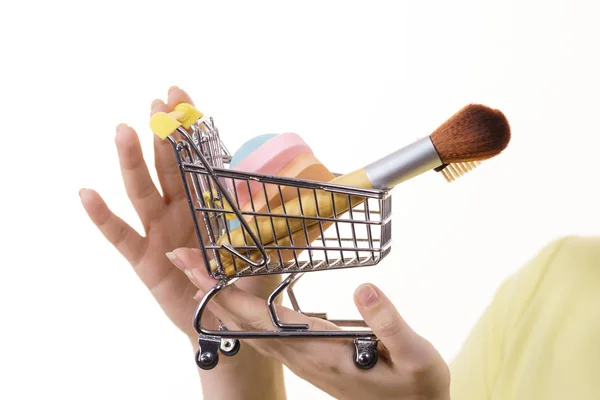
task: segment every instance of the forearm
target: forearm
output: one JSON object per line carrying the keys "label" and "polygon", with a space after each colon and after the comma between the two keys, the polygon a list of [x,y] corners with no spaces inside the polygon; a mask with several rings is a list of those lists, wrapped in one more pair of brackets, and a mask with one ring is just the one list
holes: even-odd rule
{"label": "forearm", "polygon": [[[283,367],[280,362],[265,357],[248,345],[242,345],[239,352],[233,357],[220,356],[218,366],[209,371],[198,370],[202,386],[203,395],[205,400],[219,400],[223,399],[234,400],[251,400],[255,399],[268,400],[286,400],[283,376]],[[197,339],[191,339],[194,353],[198,350]]]}

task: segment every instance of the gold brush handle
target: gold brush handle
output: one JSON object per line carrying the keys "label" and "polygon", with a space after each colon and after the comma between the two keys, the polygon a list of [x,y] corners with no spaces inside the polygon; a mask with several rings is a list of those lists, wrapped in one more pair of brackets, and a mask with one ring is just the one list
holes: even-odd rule
{"label": "gold brush handle", "polygon": [[[438,166],[442,164],[429,137],[416,142],[360,169],[333,179],[330,183],[350,187],[369,189],[375,188],[379,189],[390,188],[399,183]],[[361,197],[351,197],[349,203],[347,195],[334,193],[317,189],[314,193],[310,191],[301,196],[300,200],[296,198],[285,203],[285,213],[283,205],[271,210],[271,214],[284,214],[290,216],[299,216],[333,218],[335,208],[336,214],[342,214],[365,200]],[[288,236],[290,231],[294,233],[317,223],[317,220],[304,220],[299,218],[271,217],[257,216],[255,221],[250,222],[251,231],[254,235],[261,238],[264,244]],[[218,241],[219,245],[228,244],[234,247],[241,246],[251,241],[250,232],[245,232],[239,227],[230,232],[229,238],[225,234]],[[230,253],[224,247],[220,252],[224,256]]]}
{"label": "gold brush handle", "polygon": [[[319,237],[321,230],[318,225],[307,228],[306,235],[303,229],[292,233],[291,240],[289,234],[277,240],[277,243],[273,242],[263,245],[267,247],[278,245],[279,246],[307,246]],[[240,258],[235,258],[235,267],[234,265],[231,252],[221,250],[220,254],[223,267],[223,271],[227,277],[233,276],[237,273],[249,265]],[[281,261],[286,262],[291,260],[301,252],[301,250],[293,250],[265,249],[267,257],[279,259],[279,255],[281,255]],[[254,262],[259,262],[262,258],[262,253],[256,250],[244,255]],[[214,273],[218,270],[216,259],[209,262],[211,271]],[[322,230],[325,231],[332,225],[331,221],[323,224]]]}
{"label": "gold brush handle", "polygon": [[[334,193],[322,190],[306,192],[298,198],[289,201],[284,204],[271,210],[271,214],[276,214],[300,217],[300,216],[331,218],[336,214],[342,214],[348,211],[350,207],[354,207],[364,201],[363,197],[351,196],[349,202],[347,194]],[[289,237],[289,232],[294,233],[303,230],[305,226],[308,228],[318,223],[318,220],[297,218],[258,216],[248,222],[252,232],[256,237],[260,237],[263,243],[271,243],[278,239]],[[340,185],[362,188],[371,188],[371,184],[364,169],[361,169],[334,179],[330,183]],[[219,245],[228,244],[234,247],[243,246],[247,243],[253,242],[249,232],[245,232],[239,227],[230,232],[229,237],[225,234],[217,241]],[[231,258],[231,253],[223,247],[220,251],[222,256]]]}

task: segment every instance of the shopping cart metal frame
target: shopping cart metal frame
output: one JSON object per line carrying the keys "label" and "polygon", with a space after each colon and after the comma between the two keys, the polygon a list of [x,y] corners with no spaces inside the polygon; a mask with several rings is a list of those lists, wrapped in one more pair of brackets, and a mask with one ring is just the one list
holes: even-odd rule
{"label": "shopping cart metal frame", "polygon": [[[209,370],[217,366],[219,349],[226,356],[235,355],[240,347],[240,339],[297,338],[345,338],[354,340],[354,362],[360,369],[370,369],[378,362],[377,337],[362,320],[329,320],[326,313],[309,313],[301,311],[293,287],[306,272],[377,265],[391,251],[391,194],[386,190],[355,188],[327,183],[241,172],[225,168],[233,158],[222,142],[212,118],[203,116],[187,130],[180,127],[168,139],[173,147],[198,240],[209,274],[220,281],[207,292],[199,303],[192,322],[199,335],[196,362],[199,368]],[[266,303],[274,327],[273,331],[230,331],[222,323],[218,330],[207,329],[200,323],[210,301],[227,287],[243,277],[267,274],[288,274],[268,297]],[[267,213],[257,212],[253,202],[251,210],[241,210],[235,189],[233,194],[226,184],[226,180],[245,180],[250,191],[250,183],[260,183],[266,194],[266,185],[276,185],[283,205],[282,186],[296,188],[300,199],[301,190],[324,191],[338,195],[357,196],[364,197],[364,203],[348,209],[349,218],[344,219],[334,211],[333,217],[321,217],[317,208],[317,216],[297,216],[272,214],[267,201]],[[271,217],[302,218],[306,240],[305,245],[278,246],[277,239],[270,245],[261,242],[260,237],[252,231],[248,217]],[[327,320],[342,328],[355,328],[352,330],[326,331],[311,331],[307,325],[285,323],[279,319],[275,307],[275,299],[286,290],[294,310],[305,315]],[[227,215],[234,216],[249,235],[252,243],[239,247],[218,244],[216,239],[229,230]],[[235,274],[226,274],[221,256],[224,249],[231,254]],[[323,224],[329,224],[337,233],[337,246],[328,245],[333,239],[325,238]],[[320,236],[310,243],[307,233],[307,223],[320,226]],[[350,224],[353,238],[341,238],[339,225]],[[357,236],[355,224],[366,227],[367,239],[362,239]],[[283,261],[281,251],[293,251],[293,260]],[[341,254],[341,258],[333,261],[327,256],[333,252]],[[251,252],[260,252],[260,261],[251,260]],[[218,268],[210,270],[208,259],[215,260]],[[308,254],[309,261],[300,262],[298,254]],[[315,259],[313,252],[322,252],[324,259]],[[356,253],[349,259],[344,258],[344,253]],[[364,219],[355,218],[356,213],[363,215]],[[273,253],[278,253],[278,259],[272,260]],[[377,210],[369,208],[374,201]],[[313,246],[314,242],[321,242],[322,246]],[[238,261],[245,267],[238,268]],[[367,241],[367,246],[358,245]],[[343,247],[350,240],[350,246]]]}

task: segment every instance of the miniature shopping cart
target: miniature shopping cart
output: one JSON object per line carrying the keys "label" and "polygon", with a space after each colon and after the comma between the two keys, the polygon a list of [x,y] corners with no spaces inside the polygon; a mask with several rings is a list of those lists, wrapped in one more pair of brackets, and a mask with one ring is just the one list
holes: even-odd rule
{"label": "miniature shopping cart", "polygon": [[[151,125],[155,133],[172,144],[179,168],[199,244],[209,273],[218,283],[204,295],[198,306],[192,323],[199,334],[199,349],[196,355],[196,362],[200,369],[209,370],[217,365],[220,353],[231,357],[239,351],[241,339],[298,338],[342,338],[354,340],[354,362],[358,368],[371,369],[377,363],[377,338],[362,320],[329,320],[342,329],[329,331],[312,331],[306,325],[285,323],[278,318],[275,307],[275,299],[286,289],[293,308],[302,314],[327,320],[325,313],[309,313],[301,311],[293,291],[294,284],[307,272],[373,266],[377,264],[391,251],[391,195],[385,190],[363,189],[318,182],[241,172],[226,168],[232,158],[220,139],[218,130],[212,118],[204,116],[189,104],[179,104],[173,113],[154,116]],[[288,274],[268,297],[266,303],[273,325],[272,331],[229,331],[222,323],[218,330],[206,330],[201,323],[202,316],[209,303],[217,294],[240,278],[269,274]],[[307,193],[316,196],[326,194],[349,199],[345,212],[337,212],[334,205],[333,215],[320,215],[318,207],[315,215],[286,213],[285,207],[278,214],[268,201],[259,206],[261,198],[279,198],[279,203],[285,205],[284,197],[292,197],[301,204]],[[302,229],[289,233],[287,240],[274,238],[270,243],[262,243],[260,231],[250,229],[258,218],[284,219],[289,226],[293,218],[297,227],[300,220]],[[233,246],[218,240],[231,234],[233,222],[246,233],[244,246]],[[249,204],[240,207],[240,190],[252,194]]]}

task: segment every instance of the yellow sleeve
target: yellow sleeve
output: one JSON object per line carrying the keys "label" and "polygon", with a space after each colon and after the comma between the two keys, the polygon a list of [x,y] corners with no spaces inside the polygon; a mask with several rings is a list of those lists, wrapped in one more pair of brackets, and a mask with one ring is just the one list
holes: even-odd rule
{"label": "yellow sleeve", "polygon": [[524,312],[535,293],[543,276],[565,239],[561,239],[547,246],[523,268],[503,282],[497,291],[492,301],[477,323],[454,360],[450,363],[451,377],[451,399],[456,400],[478,400],[497,399],[494,395],[495,387],[498,376],[502,369],[504,357],[512,339],[509,335],[511,328]]}

